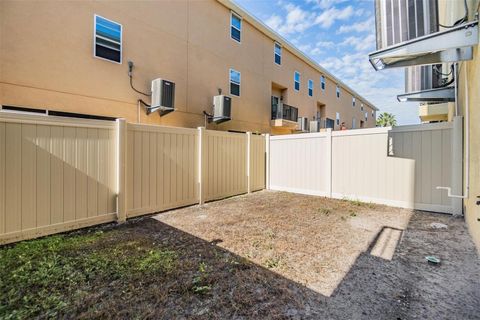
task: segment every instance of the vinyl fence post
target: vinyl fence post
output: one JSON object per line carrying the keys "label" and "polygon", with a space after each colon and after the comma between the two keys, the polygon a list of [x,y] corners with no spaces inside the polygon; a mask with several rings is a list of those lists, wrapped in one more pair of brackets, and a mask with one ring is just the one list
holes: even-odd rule
{"label": "vinyl fence post", "polygon": [[265,134],[265,144],[266,142],[265,151],[265,187],[268,191],[270,188],[270,134]]}
{"label": "vinyl fence post", "polygon": [[251,139],[252,135],[251,131],[246,133],[247,137],[247,183],[247,192],[250,194],[252,191],[251,181],[252,182],[251,176],[252,172],[251,159]]}
{"label": "vinyl fence post", "polygon": [[[452,159],[452,171],[451,175],[452,187],[452,194],[457,195],[461,195],[465,192],[462,185],[463,181],[463,117],[459,116],[455,116],[453,120],[452,139],[453,148]],[[454,215],[463,215],[463,202],[461,198],[457,198],[451,197],[453,212]]]}
{"label": "vinyl fence post", "polygon": [[332,172],[333,168],[332,159],[332,150],[333,152],[332,145],[332,140],[333,142],[332,135],[332,129],[328,127],[326,131],[327,135],[327,166],[328,170],[327,183],[327,196],[332,199]]}
{"label": "vinyl fence post", "polygon": [[117,221],[122,222],[126,221],[127,196],[126,195],[126,172],[127,164],[126,165],[127,158],[127,125],[125,119],[117,119],[117,161]]}
{"label": "vinyl fence post", "polygon": [[204,181],[204,166],[203,161],[204,163],[205,135],[205,128],[203,127],[198,127],[198,189],[199,203],[200,205],[204,204],[205,200],[204,187],[203,179]]}

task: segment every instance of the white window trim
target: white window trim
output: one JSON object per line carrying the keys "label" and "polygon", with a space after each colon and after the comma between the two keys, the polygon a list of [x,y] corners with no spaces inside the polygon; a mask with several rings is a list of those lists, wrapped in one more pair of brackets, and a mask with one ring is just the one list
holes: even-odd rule
{"label": "white window trim", "polygon": [[[242,34],[242,32],[243,18],[238,14],[233,11],[229,11],[231,12],[230,21],[230,30],[229,28],[230,38],[233,40],[237,43],[241,44]],[[231,29],[232,27],[239,31],[240,33],[240,41],[233,38],[231,33]],[[233,16],[236,16],[240,21],[240,29],[233,25],[233,21],[232,20]]]}
{"label": "white window trim", "polygon": [[[281,66],[283,52],[283,48],[281,44],[277,42],[274,42],[274,63],[277,65]],[[275,50],[277,45],[278,47],[279,45],[280,51],[280,64],[278,64],[275,60],[275,58],[277,54]]]}
{"label": "white window trim", "polygon": [[[295,91],[299,92],[301,87],[301,73],[297,71],[294,71],[294,91]],[[297,90],[295,87],[295,83],[297,83],[296,79],[295,75],[296,76],[297,73],[299,76],[299,82],[298,80],[299,85],[299,89]]]}
{"label": "white window trim", "polygon": [[[232,68],[230,68],[229,71],[229,93],[234,96],[239,97],[240,97],[241,93],[241,72]],[[231,83],[238,84],[239,88],[239,94],[237,95],[231,93],[230,85]],[[237,72],[239,75],[239,83],[236,82],[232,80],[231,75],[232,71]]]}
{"label": "white window trim", "polygon": [[340,125],[340,113],[338,112],[336,112],[336,121],[335,121],[337,125]]}
{"label": "white window trim", "polygon": [[[310,80],[309,78],[307,86],[308,91],[307,93],[309,97],[313,97],[314,91],[314,82],[311,78]],[[310,88],[312,91],[312,95],[308,94],[310,93]],[[311,88],[310,86],[311,83]]]}
{"label": "white window trim", "polygon": [[340,89],[340,87],[337,83],[336,88],[336,95],[337,99],[339,99],[341,94]]}
{"label": "white window trim", "polygon": [[[123,25],[117,22],[110,19],[108,19],[100,15],[94,14],[94,18],[93,25],[94,23],[93,34],[93,57],[102,60],[112,62],[110,63],[122,64],[123,58]],[[100,57],[96,55],[96,39],[97,37],[96,32],[96,28],[97,24],[96,21],[96,17],[99,17],[120,26],[120,43],[110,39],[105,39],[112,42],[117,43],[120,45],[120,62],[115,61]],[[98,36],[99,38],[103,38],[104,37]]]}
{"label": "white window trim", "polygon": [[354,97],[352,97],[352,107],[354,108],[356,105],[356,98]]}

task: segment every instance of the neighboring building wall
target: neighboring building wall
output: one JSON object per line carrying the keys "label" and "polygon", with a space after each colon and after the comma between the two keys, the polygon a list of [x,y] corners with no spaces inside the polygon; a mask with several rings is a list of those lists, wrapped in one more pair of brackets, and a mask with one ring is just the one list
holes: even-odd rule
{"label": "neighboring building wall", "polygon": [[[335,97],[336,82],[327,75],[325,92],[320,89],[320,72],[284,47],[281,67],[274,63],[274,40],[245,20],[242,23],[242,42],[238,43],[230,38],[230,10],[217,1],[178,1],[155,2],[101,2],[93,1],[71,2],[44,1],[40,2],[0,1],[0,104],[126,118],[129,122],[151,123],[189,127],[204,126],[203,110],[211,112],[212,99],[220,87],[229,96],[229,68],[241,71],[241,97],[233,97],[232,121],[218,125],[210,124],[210,129],[270,132],[272,82],[287,89],[283,102],[299,108],[299,116],[306,116],[313,120],[319,103],[326,105],[326,116],[334,120],[337,111],[349,128],[353,117],[359,122],[369,112],[364,127],[375,127],[372,109],[362,97],[356,97],[356,107],[352,108],[352,93],[342,86],[340,100]],[[143,91],[149,91],[151,79],[160,77],[176,82],[175,111],[161,118],[155,113],[149,116],[137,106],[136,100],[143,97],[135,93],[129,86],[127,60],[135,62],[133,77],[134,86]],[[123,50],[122,65],[93,57],[94,13],[123,25]],[[293,90],[294,71],[301,72],[301,87],[299,93]],[[314,80],[314,97],[308,97],[308,79]],[[361,112],[360,107],[363,102],[365,111]]]}
{"label": "neighboring building wall", "polygon": [[[459,63],[458,92],[459,95],[458,104],[461,114],[464,118],[464,190],[464,194],[468,194],[468,198],[464,199],[464,215],[471,234],[479,250],[480,250],[480,206],[476,204],[480,195],[480,125],[480,109],[477,107],[480,106],[480,53],[478,44],[474,49],[473,60]],[[464,11],[463,0],[456,3],[445,0],[439,0],[445,5],[445,10],[440,11],[440,17],[452,23],[460,18],[464,15]],[[467,0],[469,11],[469,19],[474,20],[479,4],[479,0]],[[466,136],[468,131],[469,138],[469,145],[467,145]],[[469,178],[467,191],[467,178],[467,174]],[[470,169],[467,171],[467,165]]]}
{"label": "neighboring building wall", "polygon": [[[472,236],[480,251],[480,206],[476,204],[480,195],[480,126],[478,125],[480,122],[480,91],[480,53],[478,45],[474,50],[474,59],[470,61],[462,63],[460,67],[459,86],[459,104],[462,109],[462,113],[464,116],[464,142],[467,131],[469,135],[470,141],[469,145],[464,144],[464,181],[469,175],[469,183],[468,198],[464,200],[464,210],[465,218]],[[467,95],[468,97],[468,109],[469,117],[467,124],[466,117]],[[469,173],[465,172],[467,164],[469,167]],[[470,153],[467,160],[467,147]],[[468,191],[464,188],[464,195]]]}

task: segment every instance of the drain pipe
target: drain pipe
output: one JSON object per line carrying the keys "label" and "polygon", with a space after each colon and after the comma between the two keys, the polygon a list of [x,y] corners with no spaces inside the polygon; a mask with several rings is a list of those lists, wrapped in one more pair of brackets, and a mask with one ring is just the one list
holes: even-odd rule
{"label": "drain pipe", "polygon": [[[465,149],[464,153],[465,157],[463,157],[463,152],[461,155],[461,163],[464,164],[465,171],[461,170],[461,177],[463,177],[463,173],[465,173],[464,185],[464,190],[461,190],[462,195],[452,194],[452,187],[447,187],[437,186],[436,189],[445,190],[447,191],[447,196],[451,198],[458,199],[465,199],[469,197],[469,178],[470,166],[469,162],[470,158],[470,142],[469,125],[470,127],[469,118],[469,107],[467,63],[461,63],[465,68],[464,72],[465,88],[464,86],[465,96],[465,112],[464,119],[463,132],[459,132],[460,136],[464,131],[464,141],[462,141],[463,146]],[[454,65],[455,83],[455,114],[456,118],[459,114],[458,109],[458,75],[457,73],[458,69],[456,64]],[[458,206],[454,204],[454,211],[459,212],[456,214],[461,214],[463,205],[459,203]],[[462,184],[456,185],[461,189]],[[454,125],[454,136],[456,131]],[[457,190],[457,187],[453,188]],[[454,118],[454,123],[456,120]]]}
{"label": "drain pipe", "polygon": [[137,102],[137,122],[139,125],[140,121],[140,117],[141,103],[139,99]]}

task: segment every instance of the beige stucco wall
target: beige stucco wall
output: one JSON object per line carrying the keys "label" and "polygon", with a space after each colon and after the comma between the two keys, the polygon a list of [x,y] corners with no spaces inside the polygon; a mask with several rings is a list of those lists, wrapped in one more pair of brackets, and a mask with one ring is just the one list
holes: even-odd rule
{"label": "beige stucco wall", "polygon": [[[479,250],[480,250],[480,207],[476,203],[480,194],[480,126],[477,124],[480,123],[480,56],[479,47],[475,46],[473,60],[463,62],[459,62],[458,92],[458,105],[460,113],[464,118],[464,159],[463,194],[469,196],[463,201],[465,218],[470,232]],[[457,17],[461,17],[464,13],[463,1],[459,2],[454,5],[448,1],[442,0],[445,5],[446,10],[442,11],[446,22],[454,21]],[[473,19],[479,4],[479,0],[468,0],[467,2],[469,9],[469,20]],[[467,140],[467,131],[469,136],[469,144]]]}
{"label": "beige stucco wall", "polygon": [[[480,54],[478,46],[474,49],[474,60],[462,63],[460,67],[459,86],[459,100],[464,118],[464,124],[465,128],[464,135],[464,155],[465,159],[464,164],[464,182],[469,175],[468,192],[468,198],[464,199],[464,210],[465,218],[472,236],[480,251],[480,206],[475,203],[480,199],[480,183],[480,126],[478,125],[480,122],[480,81]],[[466,123],[467,103],[466,95],[468,95],[468,111],[469,117],[468,121],[469,125]],[[465,139],[467,130],[469,134],[469,144],[468,146]],[[469,172],[466,171],[467,162],[469,166]],[[468,147],[469,153],[468,159],[466,151]],[[464,187],[464,195],[468,191]]]}
{"label": "beige stucco wall", "polygon": [[[149,2],[118,1],[114,2],[85,1],[69,2],[47,1],[0,1],[0,104],[125,118],[130,122],[153,123],[178,126],[195,127],[204,125],[203,110],[211,111],[212,98],[220,87],[224,93],[229,94],[229,69],[233,68],[241,72],[241,97],[233,97],[232,121],[217,125],[209,125],[210,129],[270,132],[272,81],[288,89],[284,102],[299,108],[299,116],[307,116],[313,120],[318,102],[326,104],[326,116],[335,120],[335,113],[340,112],[341,118],[350,128],[353,116],[360,121],[364,116],[360,109],[362,99],[358,96],[356,108],[352,108],[352,95],[343,87],[340,100],[335,97],[335,82],[327,78],[325,93],[320,90],[320,72],[284,48],[281,67],[273,62],[273,40],[244,20],[242,28],[242,42],[238,43],[230,38],[230,10],[215,0],[193,1],[173,1]],[[141,90],[149,92],[151,79],[160,77],[176,82],[176,111],[160,119],[157,113],[147,116],[143,110],[138,110],[137,99],[144,98],[130,89],[127,73],[127,60],[135,62],[134,85]],[[121,65],[93,57],[94,13],[115,21],[123,25],[123,55]],[[295,69],[301,73],[301,91],[293,91],[293,76]],[[375,126],[370,107],[364,104],[369,117],[364,127]],[[314,97],[308,97],[307,79],[314,80]]]}

